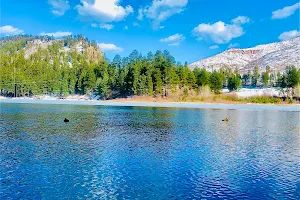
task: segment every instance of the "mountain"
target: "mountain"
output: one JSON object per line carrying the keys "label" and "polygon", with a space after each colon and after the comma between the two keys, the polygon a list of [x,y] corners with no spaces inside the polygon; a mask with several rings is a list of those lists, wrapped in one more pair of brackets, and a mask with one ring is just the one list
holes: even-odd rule
{"label": "mountain", "polygon": [[280,71],[285,70],[286,66],[293,65],[297,68],[300,68],[300,37],[296,37],[285,41],[267,44],[261,45],[252,48],[240,49],[238,48],[230,49],[214,56],[192,63],[188,66],[192,69],[197,68],[205,68],[209,71],[218,70],[221,68],[230,68],[234,69],[238,68],[241,72],[245,72],[249,70],[253,70],[255,66],[259,67],[260,71],[265,71],[267,65],[271,70],[276,71]]}
{"label": "mountain", "polygon": [[80,35],[72,36],[68,36],[64,38],[57,39],[47,36],[34,36],[23,35],[17,36],[0,38],[0,95],[15,97],[20,96],[28,96],[44,94],[51,95],[87,94],[96,89],[98,83],[102,80],[103,74],[108,72],[108,65],[103,54],[95,42],[91,42],[86,38]]}
{"label": "mountain", "polygon": [[[58,57],[62,60],[64,58],[69,59],[73,54],[84,56],[87,60],[92,62],[96,62],[105,57],[95,42],[91,42],[86,38],[80,35],[74,36],[68,36],[64,38],[60,39],[56,39],[52,37],[48,36],[30,36],[22,35],[20,36],[16,36],[0,38],[0,55],[9,55],[23,51],[24,51],[24,56],[27,60],[32,56],[43,51],[45,56],[51,57],[50,61]],[[69,64],[72,65],[71,61],[70,59]]]}

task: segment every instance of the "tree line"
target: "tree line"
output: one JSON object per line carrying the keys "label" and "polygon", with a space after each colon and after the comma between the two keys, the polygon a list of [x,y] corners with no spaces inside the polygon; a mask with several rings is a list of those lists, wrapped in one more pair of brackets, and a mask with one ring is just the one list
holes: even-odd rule
{"label": "tree line", "polygon": [[[300,72],[293,66],[287,67],[284,73],[278,73],[275,77],[268,66],[266,72],[260,73],[258,67],[241,75],[239,71],[226,68],[210,72],[205,69],[196,68],[192,70],[185,64],[176,61],[175,59],[167,50],[163,51],[149,52],[145,57],[136,50],[132,51],[128,57],[123,57],[116,55],[112,61],[108,62],[104,55],[99,50],[95,42],[90,42],[85,38],[81,36],[70,36],[60,40],[54,40],[53,38],[33,38],[30,36],[24,36],[19,38],[10,39],[6,41],[1,41],[0,52],[0,88],[2,95],[11,96],[27,96],[43,94],[52,94],[64,96],[71,94],[91,94],[100,95],[102,99],[106,99],[134,95],[167,96],[171,93],[182,89],[186,91],[193,90],[197,91],[202,87],[207,86],[215,93],[220,93],[221,88],[227,88],[231,91],[236,90],[243,86],[256,86],[260,85],[269,86],[275,86],[285,88],[293,88],[300,83]],[[30,45],[35,39],[38,39],[48,44],[46,48],[38,47],[29,55],[28,50],[36,47]],[[79,43],[84,47],[80,52],[77,48]]]}

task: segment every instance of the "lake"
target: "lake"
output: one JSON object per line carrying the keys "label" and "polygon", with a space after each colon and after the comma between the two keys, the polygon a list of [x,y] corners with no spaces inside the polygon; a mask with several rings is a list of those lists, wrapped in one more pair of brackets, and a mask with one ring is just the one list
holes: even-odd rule
{"label": "lake", "polygon": [[[0,196],[5,199],[161,199],[300,199],[300,124],[300,112],[269,110],[199,109],[109,106],[89,105],[57,105],[0,103]],[[65,117],[69,119],[69,123],[62,122]],[[230,118],[228,122],[221,122],[226,117]]]}

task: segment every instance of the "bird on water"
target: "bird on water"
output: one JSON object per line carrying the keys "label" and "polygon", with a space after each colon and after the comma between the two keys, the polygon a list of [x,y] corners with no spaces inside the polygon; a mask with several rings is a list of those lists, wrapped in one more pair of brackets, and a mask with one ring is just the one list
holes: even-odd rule
{"label": "bird on water", "polygon": [[227,117],[224,119],[221,120],[227,122],[228,122],[229,119]]}
{"label": "bird on water", "polygon": [[65,117],[64,122],[68,122],[70,121],[66,118]]}

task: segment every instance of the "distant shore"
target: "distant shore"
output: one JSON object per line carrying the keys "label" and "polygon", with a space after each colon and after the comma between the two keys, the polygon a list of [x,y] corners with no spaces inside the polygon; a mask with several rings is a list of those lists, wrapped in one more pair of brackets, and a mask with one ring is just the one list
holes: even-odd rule
{"label": "distant shore", "polygon": [[64,105],[91,105],[96,106],[94,105],[101,106],[120,106],[143,107],[155,107],[178,108],[185,108],[208,109],[225,109],[230,110],[228,109],[245,110],[264,110],[287,111],[296,111],[300,112],[300,106],[296,104],[285,104],[281,105],[269,104],[239,104],[241,103],[236,104],[232,103],[230,104],[218,103],[196,102],[161,102],[139,101],[135,101],[131,99],[122,99],[101,101],[99,100],[81,100],[51,99],[42,99],[36,100],[38,99],[22,98],[0,98],[0,112],[1,110],[1,103],[29,104],[41,104]]}

